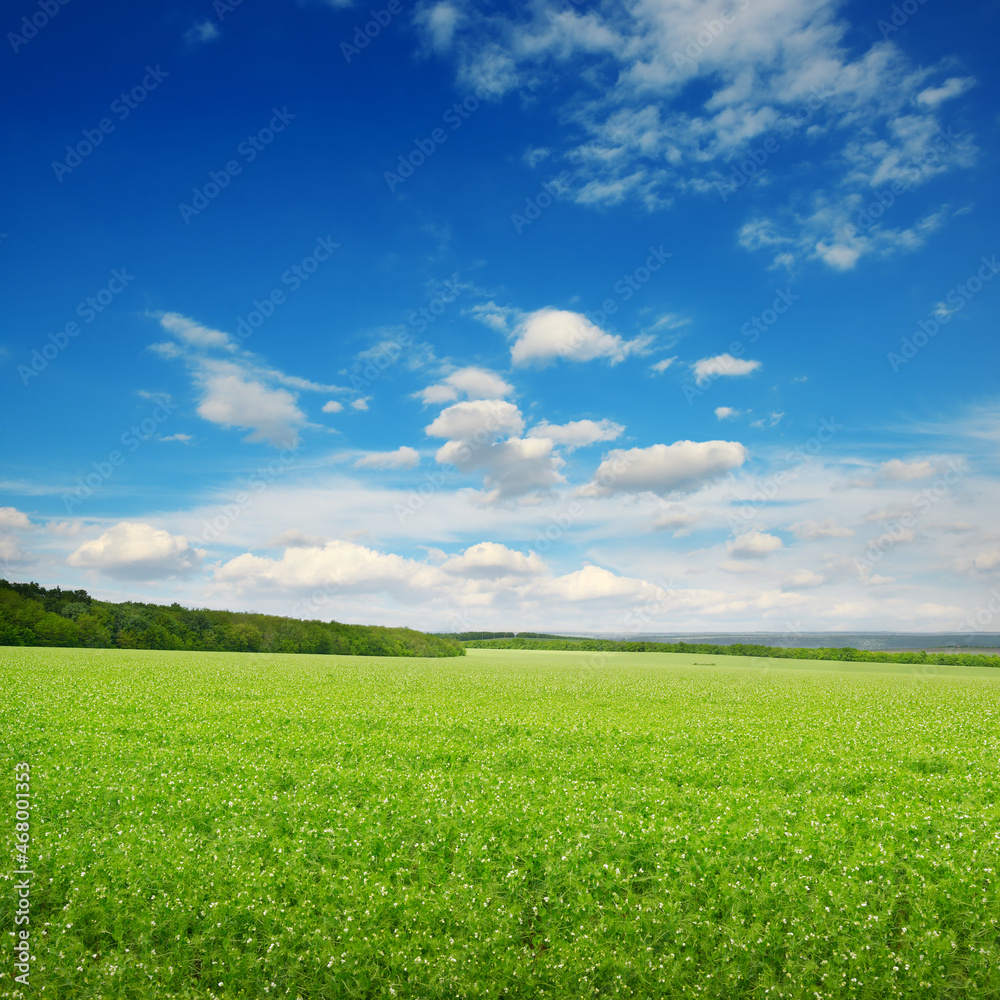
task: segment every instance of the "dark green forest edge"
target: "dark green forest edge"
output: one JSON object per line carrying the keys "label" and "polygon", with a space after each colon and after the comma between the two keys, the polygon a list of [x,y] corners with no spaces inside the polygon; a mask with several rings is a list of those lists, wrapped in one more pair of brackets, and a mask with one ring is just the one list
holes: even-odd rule
{"label": "dark green forest edge", "polygon": [[464,647],[454,640],[409,629],[303,620],[262,614],[186,608],[176,603],[169,606],[131,602],[117,604],[95,600],[84,590],[47,589],[35,583],[14,583],[0,579],[0,646],[35,646],[331,654],[404,657],[422,656],[433,657],[465,655]]}
{"label": "dark green forest edge", "polygon": [[896,652],[861,650],[849,647],[807,648],[792,648],[745,644],[726,645],[617,640],[601,640],[554,636],[536,637],[531,633],[520,633],[515,637],[513,633],[460,633],[447,635],[469,648],[561,650],[580,651],[655,652],[840,661],[1000,667],[1000,656],[968,653],[952,654],[929,652]]}

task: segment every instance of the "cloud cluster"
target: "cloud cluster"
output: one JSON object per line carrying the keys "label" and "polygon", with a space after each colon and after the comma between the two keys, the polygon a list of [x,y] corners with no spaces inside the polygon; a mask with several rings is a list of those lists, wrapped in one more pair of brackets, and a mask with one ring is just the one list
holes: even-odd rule
{"label": "cloud cluster", "polygon": [[147,581],[173,577],[188,577],[200,569],[206,551],[192,547],[185,536],[175,535],[146,523],[132,522],[120,522],[96,538],[84,542],[67,559],[68,565],[97,571],[113,579],[132,581]]}
{"label": "cloud cluster", "polygon": [[[555,15],[547,8],[530,5],[501,12],[481,0],[462,5],[462,18],[447,17],[451,4],[432,5],[449,29],[440,32],[430,14],[419,22],[433,50],[454,62],[462,87],[487,86],[496,97],[510,91],[537,92],[555,80],[578,79],[575,95],[566,102],[561,126],[546,147],[546,161],[560,157],[575,170],[575,197],[582,204],[609,205],[629,198],[654,208],[682,193],[722,193],[727,199],[743,185],[782,176],[789,199],[742,233],[743,246],[770,249],[779,264],[812,257],[838,269],[850,268],[862,254],[895,252],[919,244],[945,220],[945,210],[921,214],[909,224],[867,226],[846,237],[844,230],[879,192],[895,182],[908,192],[940,173],[972,164],[976,152],[970,140],[944,130],[936,114],[946,102],[960,98],[976,81],[939,72],[955,63],[946,59],[940,68],[913,65],[895,40],[880,40],[859,52],[850,41],[850,25],[838,15],[845,4],[823,0],[778,0],[730,5],[723,12],[713,0],[629,0],[621,5],[575,10],[567,5]],[[828,163],[828,176],[818,179],[812,163]]]}
{"label": "cloud cluster", "polygon": [[613,449],[601,463],[587,489],[592,495],[607,496],[618,493],[637,493],[648,492],[664,497],[677,493],[693,492],[719,479],[741,466],[747,458],[747,450],[738,442],[717,440],[702,442],[683,440],[670,445],[656,444],[645,448]]}
{"label": "cloud cluster", "polygon": [[[300,431],[307,423],[307,416],[299,404],[298,392],[343,393],[349,391],[339,386],[323,384],[262,365],[229,334],[203,325],[177,312],[157,313],[160,326],[178,339],[150,345],[153,352],[167,359],[183,359],[190,371],[199,397],[197,412],[202,419],[225,428],[236,428],[248,432],[245,441],[265,443],[277,448],[296,448],[300,440]],[[342,410],[342,404],[331,400],[322,407],[323,412],[330,413]],[[354,399],[351,405],[358,409],[367,407],[362,399]]]}
{"label": "cloud cluster", "polygon": [[582,314],[551,308],[543,308],[530,314],[515,328],[511,352],[512,362],[517,365],[548,364],[558,359],[581,362],[604,358],[611,364],[619,363],[631,354],[643,352],[651,344],[652,337],[643,336],[630,340],[605,332]]}

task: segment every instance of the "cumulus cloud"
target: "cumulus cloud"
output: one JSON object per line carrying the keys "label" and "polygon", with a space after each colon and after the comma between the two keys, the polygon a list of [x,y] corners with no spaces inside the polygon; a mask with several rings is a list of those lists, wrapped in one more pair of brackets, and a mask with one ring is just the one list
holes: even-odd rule
{"label": "cumulus cloud", "polygon": [[727,546],[731,556],[735,559],[762,559],[784,546],[779,537],[757,530],[752,530],[736,537]]}
{"label": "cumulus cloud", "polygon": [[29,517],[24,513],[13,507],[0,507],[0,531],[29,530],[32,526]]}
{"label": "cumulus cloud", "polygon": [[718,377],[727,376],[740,376],[750,374],[761,367],[761,362],[754,360],[738,359],[727,353],[701,359],[691,365],[692,370],[695,375],[696,384],[702,385]]}
{"label": "cumulus cloud", "polygon": [[558,471],[564,460],[553,452],[554,442],[546,438],[520,438],[525,423],[519,409],[512,403],[500,399],[463,401],[446,408],[424,429],[429,436],[450,439],[438,449],[435,458],[439,464],[452,465],[464,473],[480,471],[488,491],[483,498],[487,502],[512,499],[533,492],[546,491],[565,480]]}
{"label": "cumulus cloud", "polygon": [[413,447],[402,446],[394,451],[386,452],[373,452],[367,453],[359,458],[354,463],[354,468],[369,468],[378,470],[393,469],[413,469],[419,462],[419,454]]}
{"label": "cumulus cloud", "polygon": [[652,341],[652,337],[644,336],[628,341],[602,330],[581,314],[552,308],[543,308],[528,315],[515,330],[511,353],[513,363],[523,365],[535,363],[544,364],[560,359],[583,362],[603,358],[614,364],[621,362],[630,354],[643,351]]}
{"label": "cumulus cloud", "polygon": [[469,547],[459,555],[449,558],[441,564],[440,569],[445,573],[470,579],[484,579],[497,580],[509,577],[537,577],[547,573],[548,569],[542,559],[534,552],[524,553],[494,542],[482,542]]}
{"label": "cumulus cloud", "polygon": [[329,400],[321,408],[323,413],[335,413],[342,412],[344,408],[340,402],[333,400]]}
{"label": "cumulus cloud", "polygon": [[852,529],[840,525],[836,519],[830,518],[822,521],[804,520],[793,523],[789,526],[789,530],[799,539],[808,541],[826,538],[852,537],[855,533]]}
{"label": "cumulus cloud", "polygon": [[144,581],[189,576],[200,568],[205,552],[191,546],[185,536],[173,535],[166,531],[141,522],[121,522],[106,531],[98,538],[84,542],[66,560],[70,566],[96,570],[114,579]]}
{"label": "cumulus cloud", "polygon": [[826,578],[810,570],[802,569],[794,572],[785,582],[785,587],[790,588],[801,589],[817,587],[822,585],[826,582]]}
{"label": "cumulus cloud", "polygon": [[670,445],[656,444],[649,447],[611,451],[600,465],[586,491],[598,495],[651,492],[664,497],[676,492],[693,492],[722,477],[743,464],[747,456],[746,448],[738,442],[716,440],[703,442],[684,440]]}
{"label": "cumulus cloud", "polygon": [[563,446],[570,450],[598,442],[615,440],[626,428],[607,419],[597,421],[586,419],[560,425],[552,424],[544,421],[531,429],[527,436],[533,438],[549,438],[557,445]]}
{"label": "cumulus cloud", "polygon": [[656,530],[672,531],[675,537],[685,537],[691,534],[692,526],[703,516],[693,514],[680,508],[668,508],[654,519],[652,526]]}
{"label": "cumulus cloud", "polygon": [[913,482],[939,475],[949,469],[949,475],[961,473],[961,466],[955,458],[940,455],[919,459],[910,460],[894,459],[882,463],[876,467],[873,475],[858,478],[850,481],[849,486],[868,488],[889,484]]}
{"label": "cumulus cloud", "polygon": [[277,447],[296,447],[300,439],[298,429],[307,419],[297,405],[296,397],[287,390],[271,388],[242,374],[218,367],[214,373],[206,375],[202,381],[202,398],[197,411],[203,419],[227,427],[234,427],[251,431],[245,440],[253,442],[265,442]]}
{"label": "cumulus cloud", "polygon": [[506,440],[480,444],[476,441],[458,440],[449,441],[437,451],[436,460],[441,464],[452,464],[462,472],[482,471],[484,484],[489,490],[483,498],[487,503],[512,499],[534,492],[544,492],[566,481],[559,471],[565,461],[553,452],[553,443],[550,439],[540,438],[530,439],[510,438]]}
{"label": "cumulus cloud", "polygon": [[725,406],[720,406],[715,408],[714,412],[717,420],[734,419],[740,415],[740,411],[731,407]]}
{"label": "cumulus cloud", "polygon": [[0,507],[0,563],[9,566],[20,566],[34,561],[34,555],[24,547],[19,536],[22,532],[30,531],[34,527],[26,514],[13,507]]}
{"label": "cumulus cloud", "polygon": [[467,366],[450,373],[436,384],[428,387],[417,394],[425,404],[437,404],[454,401],[463,395],[469,400],[503,398],[511,394],[515,388],[500,376],[490,370],[475,366]]}
{"label": "cumulus cloud", "polygon": [[507,435],[519,436],[524,427],[524,420],[516,405],[501,399],[485,399],[460,402],[446,408],[424,430],[430,436],[464,441],[478,438],[482,440],[494,440]]}

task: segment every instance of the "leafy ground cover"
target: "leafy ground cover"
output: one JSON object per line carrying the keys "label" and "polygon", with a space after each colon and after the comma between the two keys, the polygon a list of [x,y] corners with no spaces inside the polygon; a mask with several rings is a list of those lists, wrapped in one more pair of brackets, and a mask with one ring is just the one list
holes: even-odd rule
{"label": "leafy ground cover", "polygon": [[606,997],[983,998],[1000,996],[999,807],[1000,673],[980,668],[831,663],[697,655],[472,650],[463,658],[421,659],[119,650],[1,648],[0,672],[10,696],[0,706],[4,767],[12,794],[15,763],[30,762],[32,782],[32,973],[28,991],[5,977],[3,995],[57,998],[277,997],[318,998]]}

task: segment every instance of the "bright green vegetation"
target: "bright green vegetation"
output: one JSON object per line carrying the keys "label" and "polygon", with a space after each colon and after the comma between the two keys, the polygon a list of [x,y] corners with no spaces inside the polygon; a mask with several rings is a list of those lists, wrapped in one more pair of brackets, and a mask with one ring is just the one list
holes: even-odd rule
{"label": "bright green vegetation", "polygon": [[724,656],[471,650],[468,657],[436,660],[68,649],[2,648],[2,768],[12,794],[15,762],[30,762],[34,799],[31,996],[49,998],[258,997],[324,998],[602,997],[993,998],[1000,996],[1000,776],[1000,672],[978,668],[826,663]]}
{"label": "bright green vegetation", "polygon": [[536,636],[531,632],[508,638],[467,638],[475,633],[460,633],[448,637],[461,641],[466,648],[600,652],[645,652],[745,656],[753,657],[860,662],[1000,667],[1000,656],[969,653],[954,654],[917,651],[892,652],[873,650],[860,650],[850,647],[816,648],[792,648],[745,644],[724,645],[623,640],[604,640],[550,636]]}
{"label": "bright green vegetation", "polygon": [[343,624],[336,622],[309,621],[263,614],[185,608],[176,603],[169,606],[131,602],[117,604],[95,600],[84,590],[47,589],[35,583],[21,584],[0,580],[0,646],[43,646],[214,651],[252,651],[379,656],[462,656],[465,650],[453,640],[408,629]]}

